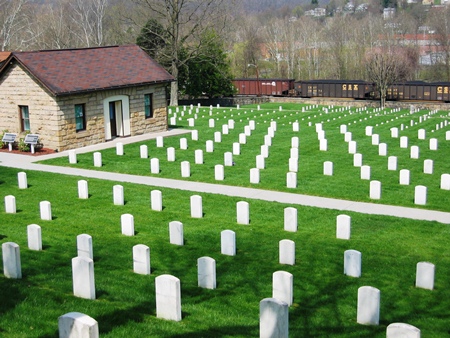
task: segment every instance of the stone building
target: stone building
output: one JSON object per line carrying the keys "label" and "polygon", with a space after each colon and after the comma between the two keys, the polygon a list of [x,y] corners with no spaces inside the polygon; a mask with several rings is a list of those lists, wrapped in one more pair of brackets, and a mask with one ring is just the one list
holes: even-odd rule
{"label": "stone building", "polygon": [[7,130],[20,136],[28,132],[40,135],[39,140],[44,147],[60,151],[108,141],[114,138],[167,130],[167,106],[166,87],[174,78],[136,45],[91,48],[21,52],[12,52],[0,67],[0,131]]}

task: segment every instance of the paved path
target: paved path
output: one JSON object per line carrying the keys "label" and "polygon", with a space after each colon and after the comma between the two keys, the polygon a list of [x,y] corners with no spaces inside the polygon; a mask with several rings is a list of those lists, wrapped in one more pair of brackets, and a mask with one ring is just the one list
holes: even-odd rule
{"label": "paved path", "polygon": [[[62,167],[38,164],[34,162],[54,157],[68,156],[68,152],[62,152],[57,154],[38,156],[19,155],[1,152],[0,157],[0,166],[11,167],[26,170],[35,170],[68,175],[139,184],[177,189],[201,193],[210,193],[231,196],[307,206],[345,211],[352,211],[367,214],[385,215],[419,220],[436,221],[450,225],[450,213],[445,212],[412,208],[370,203],[359,202],[320,197],[258,189],[188,181],[133,175],[114,173],[92,170]],[[114,141],[77,149],[77,153],[89,152],[114,147],[116,142],[132,143],[154,138],[159,135],[167,136],[183,134],[190,131],[177,129],[166,132],[120,139]]]}

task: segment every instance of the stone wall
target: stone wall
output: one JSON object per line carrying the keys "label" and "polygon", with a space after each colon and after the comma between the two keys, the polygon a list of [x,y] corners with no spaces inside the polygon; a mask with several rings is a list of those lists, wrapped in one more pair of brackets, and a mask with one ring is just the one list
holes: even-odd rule
{"label": "stone wall", "polygon": [[[30,125],[31,133],[40,134],[40,141],[44,147],[61,151],[98,143],[105,142],[105,126],[103,100],[113,96],[124,95],[129,97],[130,125],[130,136],[146,133],[167,130],[168,126],[167,119],[167,109],[165,85],[161,84],[101,91],[72,95],[64,95],[55,97],[36,81],[23,69],[15,63],[3,77],[0,83],[0,130],[7,130],[24,136],[20,129],[21,123],[19,105],[29,106]],[[86,130],[76,132],[74,104],[85,104]],[[154,113],[152,118],[145,118],[144,105],[144,94],[153,93],[153,105]]]}
{"label": "stone wall", "polygon": [[[377,101],[347,99],[325,98],[304,98],[282,97],[271,97],[269,102],[282,103],[289,103],[308,104],[344,106],[361,107],[379,107],[381,102]],[[385,105],[386,108],[407,108],[409,109],[412,104],[417,108],[422,109],[435,110],[433,109],[444,110],[450,110],[450,103],[419,101],[387,101]]]}

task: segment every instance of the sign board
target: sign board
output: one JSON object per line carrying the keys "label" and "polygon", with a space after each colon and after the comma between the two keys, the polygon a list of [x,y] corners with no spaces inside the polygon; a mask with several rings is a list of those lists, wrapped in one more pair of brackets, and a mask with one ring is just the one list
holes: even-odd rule
{"label": "sign board", "polygon": [[37,134],[27,134],[24,141],[25,143],[34,145],[37,144],[39,137],[39,135]]}
{"label": "sign board", "polygon": [[2,142],[11,143],[15,142],[16,134],[10,133],[6,133],[3,135]]}

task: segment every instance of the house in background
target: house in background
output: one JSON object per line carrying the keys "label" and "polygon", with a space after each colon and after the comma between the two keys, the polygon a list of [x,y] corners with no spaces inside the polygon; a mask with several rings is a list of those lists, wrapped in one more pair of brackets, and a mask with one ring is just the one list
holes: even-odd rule
{"label": "house in background", "polygon": [[40,135],[40,141],[44,147],[60,151],[108,141],[114,138],[168,130],[166,88],[174,79],[166,70],[152,59],[138,45],[126,45],[91,48],[21,52],[12,52],[0,66],[0,130],[23,134],[29,132]]}

